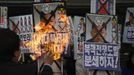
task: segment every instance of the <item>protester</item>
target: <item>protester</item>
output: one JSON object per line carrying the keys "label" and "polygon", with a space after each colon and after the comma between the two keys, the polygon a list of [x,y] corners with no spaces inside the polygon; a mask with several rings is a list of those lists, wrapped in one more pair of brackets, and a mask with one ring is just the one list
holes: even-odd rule
{"label": "protester", "polygon": [[130,52],[129,57],[129,59],[126,65],[127,66],[122,66],[122,75],[134,75],[134,52]]}
{"label": "protester", "polygon": [[[5,29],[1,28],[0,31],[0,75],[37,75],[39,74],[37,68],[38,67],[37,64],[37,60],[33,61],[35,62],[25,64],[21,64],[19,61],[21,57],[21,56],[20,52],[21,54],[19,47],[20,49],[20,40],[18,35],[14,32],[8,29]],[[53,54],[50,52],[44,52],[47,54],[44,54],[45,58],[44,60],[45,60],[43,67],[43,68],[40,74],[43,75],[53,75],[53,72],[50,66],[48,65],[51,65],[53,62]]]}

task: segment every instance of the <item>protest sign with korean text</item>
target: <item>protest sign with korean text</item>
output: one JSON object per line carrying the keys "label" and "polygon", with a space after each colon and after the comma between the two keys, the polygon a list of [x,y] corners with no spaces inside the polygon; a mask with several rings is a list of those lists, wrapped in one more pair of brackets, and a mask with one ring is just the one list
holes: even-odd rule
{"label": "protest sign with korean text", "polygon": [[31,14],[30,15],[26,15],[18,16],[10,17],[9,20],[9,26],[10,24],[9,28],[14,31],[18,34],[22,42],[21,45],[21,49],[22,53],[31,53],[32,51],[28,48],[25,46],[24,42],[27,42],[31,40],[33,31],[34,31],[33,28],[33,18]]}
{"label": "protest sign with korean text", "polygon": [[118,70],[120,69],[119,60],[119,46],[115,44],[100,43],[86,42],[84,45],[85,50],[84,53],[84,63],[85,67],[88,67],[90,69],[107,70]]}

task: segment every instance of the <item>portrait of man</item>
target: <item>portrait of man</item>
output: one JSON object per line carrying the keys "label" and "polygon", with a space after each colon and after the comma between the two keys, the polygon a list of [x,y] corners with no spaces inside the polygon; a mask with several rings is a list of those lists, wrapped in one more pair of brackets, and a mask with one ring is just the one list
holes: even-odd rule
{"label": "portrait of man", "polygon": [[93,25],[92,23],[92,27],[90,33],[88,31],[87,35],[89,33],[90,34],[92,38],[87,40],[87,42],[101,42],[108,43],[105,38],[106,38],[107,34],[106,28],[107,30],[106,26],[107,27],[105,22],[101,19],[96,19],[94,23]]}
{"label": "portrait of man", "polygon": [[[89,67],[90,69],[94,69],[89,71],[90,72],[92,72],[92,75],[101,74],[102,70],[103,70],[103,74],[102,75],[106,74],[109,75],[111,74],[111,72],[112,71],[106,70],[110,68],[108,67],[104,67],[105,69],[102,69],[102,65],[101,67],[100,64],[102,64],[102,61],[105,63],[108,61],[106,60],[105,62],[105,60],[101,60],[100,56],[101,57],[104,57],[105,58],[108,53],[107,52],[105,56],[104,54],[103,56],[103,53],[97,54],[98,51],[102,52],[104,50],[100,49],[102,48],[102,46],[106,45],[104,46],[109,46],[112,40],[112,35],[111,37],[112,31],[111,33],[112,29],[112,18],[113,16],[100,15],[94,14],[87,14],[86,19],[87,17],[86,24],[86,42],[84,46],[84,57],[86,57],[88,58],[84,58],[85,66],[85,67]],[[105,48],[104,53],[109,51],[107,50],[109,49],[106,49]],[[100,65],[95,67],[94,66],[96,65],[98,64]],[[113,50],[112,52],[114,52]],[[92,53],[93,52],[95,53]],[[95,58],[96,57],[98,58]]]}
{"label": "portrait of man", "polygon": [[86,34],[86,30],[85,17],[81,16],[74,16],[73,21],[74,19],[74,37],[75,35],[74,40],[74,47],[75,51],[74,49],[75,53],[74,51],[75,55],[75,59],[78,59],[82,57],[83,55],[84,48],[83,50],[84,46],[84,43]]}
{"label": "portrait of man", "polygon": [[83,17],[81,17],[79,23],[78,31],[79,35],[82,39],[84,42],[85,39],[86,27],[85,21]]}
{"label": "portrait of man", "polygon": [[39,24],[40,26],[45,28],[46,30],[46,28],[51,29],[54,31],[57,31],[58,29],[57,30],[55,26],[56,22],[55,20],[56,14],[57,9],[56,11],[56,9],[58,5],[59,4],[48,3],[44,3],[46,4],[35,4],[34,7],[34,16],[37,17],[33,19],[35,19],[35,24],[41,23],[43,24]]}
{"label": "portrait of man", "polygon": [[61,32],[65,32],[64,31],[66,32],[69,31],[69,22],[68,18],[66,14],[66,11],[63,5],[59,5],[59,8],[56,13],[57,14],[56,17],[56,26],[57,24],[56,28]]}
{"label": "portrait of man", "polygon": [[116,11],[115,13],[115,8],[116,0],[91,0],[91,12],[89,13],[95,13],[100,14],[111,15],[109,14],[114,15],[115,15]]}
{"label": "portrait of man", "polygon": [[134,26],[134,13],[128,10],[129,15],[128,16],[128,21],[126,22],[126,26]]}
{"label": "portrait of man", "polygon": [[85,25],[84,27],[85,23],[84,18],[82,17],[80,17],[78,27],[76,33],[77,31],[78,36],[81,36],[79,35],[85,31]]}
{"label": "portrait of man", "polygon": [[133,35],[134,31],[133,33],[134,21],[134,8],[132,7],[128,8],[127,9],[126,16],[125,25],[123,31],[124,29],[123,34],[123,42],[126,43],[133,43],[134,42],[133,37]]}
{"label": "portrait of man", "polygon": [[128,26],[134,26],[134,8],[127,8],[126,17],[125,25]]}

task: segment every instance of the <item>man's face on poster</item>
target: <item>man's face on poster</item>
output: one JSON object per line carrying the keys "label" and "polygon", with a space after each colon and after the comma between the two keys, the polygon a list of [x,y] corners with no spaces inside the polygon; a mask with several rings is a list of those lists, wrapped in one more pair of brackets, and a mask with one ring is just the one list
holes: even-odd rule
{"label": "man's face on poster", "polygon": [[[95,41],[95,42],[102,42],[104,41],[102,37],[104,37],[105,38],[106,37],[106,28],[105,27],[99,32],[100,34],[98,34],[98,31],[103,27],[102,25],[97,26],[96,28],[95,27],[93,27],[91,33],[92,38],[95,37],[93,41]],[[96,36],[96,34],[98,35]],[[98,28],[96,29],[96,28]],[[98,30],[97,30],[98,29]],[[101,35],[102,35],[102,36]],[[96,37],[95,36],[96,36]]]}
{"label": "man's face on poster", "polygon": [[130,25],[134,25],[134,14],[132,13],[130,13],[129,16],[128,20],[130,24]]}
{"label": "man's face on poster", "polygon": [[132,18],[128,20],[130,20],[130,24],[134,25],[134,19],[131,15],[130,17]]}
{"label": "man's face on poster", "polygon": [[[55,24],[55,19],[53,15],[49,22],[49,24],[54,26]],[[46,15],[45,14],[45,18],[48,20],[50,18],[51,14],[50,13]]]}
{"label": "man's face on poster", "polygon": [[60,25],[64,25],[65,21],[66,23],[67,17],[64,10],[59,10],[58,12],[58,16],[59,16],[58,20],[60,24]]}
{"label": "man's face on poster", "polygon": [[81,18],[80,21],[80,25],[83,25],[84,23],[84,18]]}
{"label": "man's face on poster", "polygon": [[83,29],[81,30],[86,31],[85,23],[84,22],[84,18],[81,18],[80,21],[80,23],[79,23]]}

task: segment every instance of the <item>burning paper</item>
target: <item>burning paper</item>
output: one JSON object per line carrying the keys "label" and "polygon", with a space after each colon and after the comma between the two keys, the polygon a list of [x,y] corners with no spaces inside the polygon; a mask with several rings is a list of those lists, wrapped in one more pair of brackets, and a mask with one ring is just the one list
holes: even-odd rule
{"label": "burning paper", "polygon": [[42,51],[46,51],[51,50],[52,53],[54,53],[54,60],[56,60],[60,58],[62,53],[67,49],[69,41],[70,41],[70,34],[71,34],[70,32],[68,18],[65,11],[64,7],[62,3],[44,3],[40,4],[35,4],[34,7],[34,16],[37,17],[33,19],[35,19],[35,30],[36,30],[32,37],[32,41],[24,43],[27,44],[25,45],[31,48],[34,52],[40,55]]}
{"label": "burning paper", "polygon": [[46,25],[48,26],[43,25],[45,26],[41,25],[45,23],[40,23],[40,24],[35,27],[35,28],[37,31],[33,34],[32,39],[32,41],[26,43],[26,45],[36,52],[36,53],[41,54],[41,51],[45,50],[46,51],[51,50],[54,54],[54,58],[55,60],[60,58],[60,57],[67,45],[69,41],[69,33],[65,32],[54,32],[54,30],[50,27],[52,26]]}

